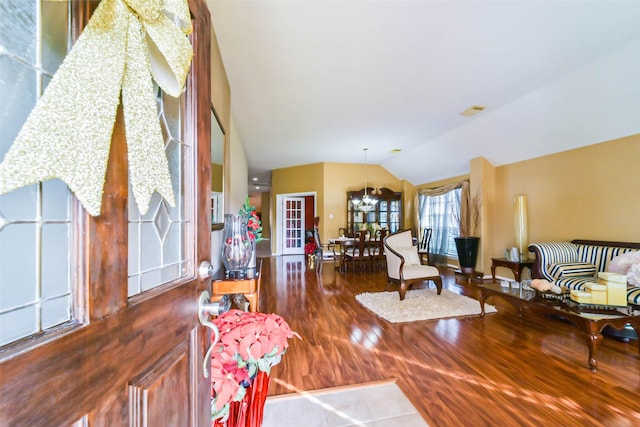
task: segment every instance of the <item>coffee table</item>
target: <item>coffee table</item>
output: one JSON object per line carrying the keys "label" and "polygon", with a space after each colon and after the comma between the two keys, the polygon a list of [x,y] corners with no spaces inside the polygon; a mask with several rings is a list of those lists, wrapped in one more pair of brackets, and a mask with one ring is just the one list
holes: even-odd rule
{"label": "coffee table", "polygon": [[[485,315],[484,306],[485,300],[492,296],[500,297],[517,308],[521,317],[524,309],[537,314],[558,316],[564,318],[581,331],[585,338],[588,348],[588,363],[591,370],[595,372],[597,368],[596,354],[598,346],[603,337],[601,331],[609,325],[617,329],[622,329],[629,323],[640,337],[640,311],[635,311],[631,308],[600,307],[581,305],[574,302],[558,299],[549,299],[542,296],[533,289],[526,289],[521,283],[519,287],[503,286],[496,284],[484,284],[478,286],[480,293],[479,301],[481,306],[481,318]],[[640,339],[639,341],[639,353],[640,351]]]}

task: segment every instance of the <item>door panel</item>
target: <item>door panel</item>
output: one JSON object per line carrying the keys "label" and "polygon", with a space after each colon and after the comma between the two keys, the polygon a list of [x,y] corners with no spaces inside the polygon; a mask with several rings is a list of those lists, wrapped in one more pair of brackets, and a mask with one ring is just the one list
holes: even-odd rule
{"label": "door panel", "polygon": [[[207,330],[199,325],[196,312],[199,294],[209,287],[209,281],[197,278],[195,267],[210,256],[210,213],[209,206],[210,184],[210,20],[204,0],[191,0],[190,4],[195,32],[191,37],[195,54],[185,94],[186,108],[184,138],[192,142],[194,149],[186,183],[195,203],[183,207],[195,225],[187,230],[194,261],[181,278],[128,298],[128,169],[123,117],[120,110],[114,128],[103,199],[102,214],[95,218],[88,216],[74,201],[74,256],[70,263],[77,299],[74,320],[52,330],[0,348],[0,424],[14,426],[90,425],[94,426],[147,425],[205,426],[210,424],[210,382],[203,377],[202,362],[209,339]],[[76,17],[89,16],[92,2],[73,2]]]}

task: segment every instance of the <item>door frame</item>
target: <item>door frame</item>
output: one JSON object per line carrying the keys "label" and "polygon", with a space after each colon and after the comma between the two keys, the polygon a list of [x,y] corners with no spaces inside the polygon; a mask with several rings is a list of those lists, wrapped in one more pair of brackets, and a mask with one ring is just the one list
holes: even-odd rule
{"label": "door frame", "polygon": [[317,216],[317,191],[310,191],[308,192],[288,193],[276,194],[276,216],[274,222],[276,226],[276,244],[274,256],[279,256],[283,255],[284,235],[284,228],[282,224],[284,220],[283,216],[285,199],[292,197],[313,197],[313,204],[314,216]]}

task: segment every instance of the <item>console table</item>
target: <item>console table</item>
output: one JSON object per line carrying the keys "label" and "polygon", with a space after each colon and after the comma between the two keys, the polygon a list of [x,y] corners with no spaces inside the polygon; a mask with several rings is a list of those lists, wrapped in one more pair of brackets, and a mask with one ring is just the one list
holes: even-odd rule
{"label": "console table", "polygon": [[526,267],[530,269],[533,267],[534,260],[511,261],[511,260],[504,258],[491,258],[492,260],[491,270],[492,276],[492,282],[495,282],[496,279],[495,274],[496,267],[504,267],[508,268],[512,271],[514,275],[515,281],[520,282],[523,269]]}
{"label": "console table", "polygon": [[218,299],[227,294],[243,294],[249,302],[249,312],[255,312],[259,311],[259,298],[262,260],[258,258],[255,271],[249,273],[247,277],[235,279],[237,278],[214,277],[212,280],[212,300]]}

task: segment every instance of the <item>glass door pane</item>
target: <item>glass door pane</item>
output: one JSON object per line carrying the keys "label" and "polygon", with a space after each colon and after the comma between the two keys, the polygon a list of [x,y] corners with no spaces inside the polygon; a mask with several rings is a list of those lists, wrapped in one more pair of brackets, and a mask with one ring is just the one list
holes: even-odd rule
{"label": "glass door pane", "polygon": [[[57,179],[18,189],[0,196],[0,346],[71,320],[73,316],[73,300],[71,272],[72,252],[72,196],[66,185]],[[0,110],[0,161],[4,158],[29,114],[64,58],[71,43],[70,32],[70,2],[7,0],[0,2]]]}
{"label": "glass door pane", "polygon": [[128,296],[130,297],[183,277],[192,270],[194,244],[188,240],[193,224],[193,218],[188,213],[187,206],[193,206],[194,201],[191,186],[187,180],[189,169],[193,163],[193,148],[191,142],[185,140],[183,133],[183,123],[185,115],[184,95],[177,99],[165,94],[156,86],[159,117],[165,141],[165,149],[168,160],[176,204],[172,209],[158,193],[153,194],[148,212],[144,216],[140,216],[130,185],[129,190],[129,271]]}

